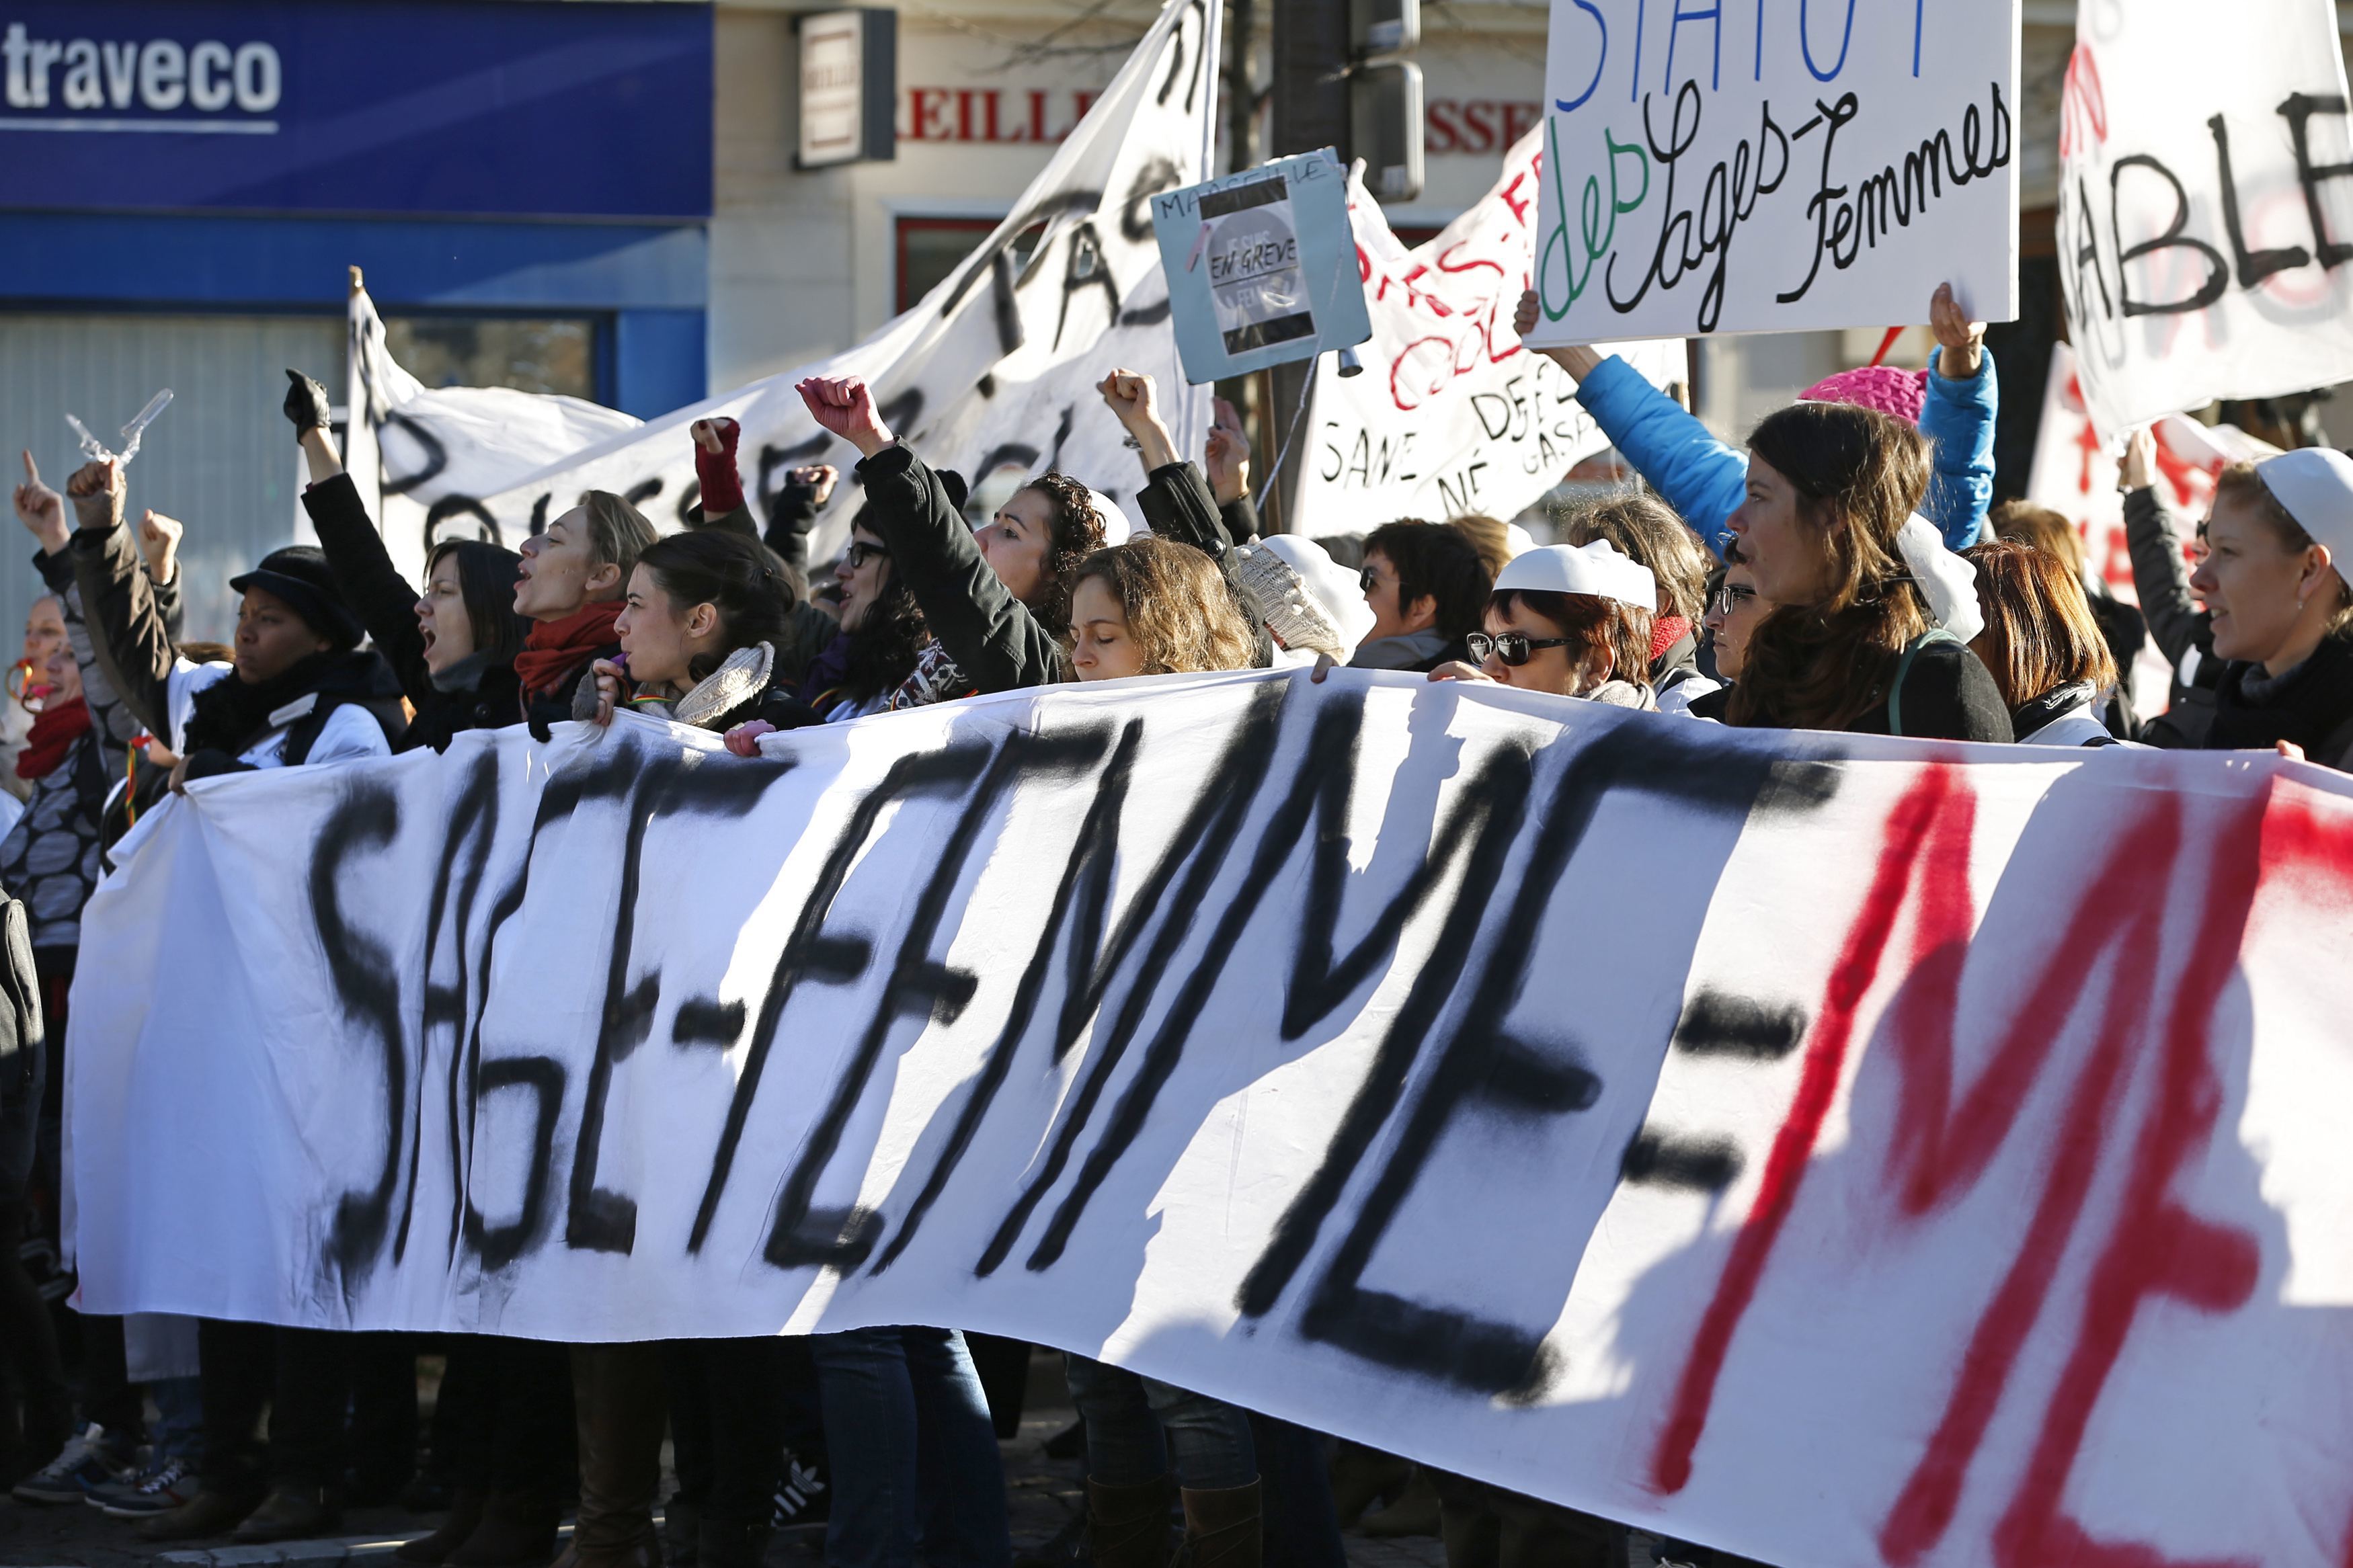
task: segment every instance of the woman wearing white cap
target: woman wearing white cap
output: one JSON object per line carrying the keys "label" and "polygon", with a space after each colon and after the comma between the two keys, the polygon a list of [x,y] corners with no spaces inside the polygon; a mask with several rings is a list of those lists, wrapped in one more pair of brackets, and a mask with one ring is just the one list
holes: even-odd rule
{"label": "woman wearing white cap", "polygon": [[1478,665],[1451,662],[1432,671],[1430,679],[1484,680],[1617,706],[1655,710],[1657,705],[1650,682],[1651,628],[1656,590],[1651,572],[1626,557],[1605,540],[1596,539],[1582,546],[1552,545],[1525,552],[1509,563],[1498,577],[1484,613],[1484,629],[1465,638]]}
{"label": "woman wearing white cap", "polygon": [[2214,653],[2229,662],[2215,690],[2215,718],[2204,742],[2207,749],[2288,749],[2330,766],[2353,772],[2353,596],[2337,563],[2353,556],[2353,459],[2333,449],[2309,448],[2227,468],[2219,479],[2210,519],[2200,531],[2207,550],[2189,584],[2210,610]]}

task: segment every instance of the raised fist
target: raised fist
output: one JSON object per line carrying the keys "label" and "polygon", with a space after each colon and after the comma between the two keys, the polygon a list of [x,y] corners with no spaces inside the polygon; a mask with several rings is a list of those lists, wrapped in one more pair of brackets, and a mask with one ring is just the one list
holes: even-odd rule
{"label": "raised fist", "polygon": [[871,458],[891,445],[894,437],[881,418],[868,384],[860,377],[809,377],[796,385],[814,420],[825,430],[849,442],[864,458]]}

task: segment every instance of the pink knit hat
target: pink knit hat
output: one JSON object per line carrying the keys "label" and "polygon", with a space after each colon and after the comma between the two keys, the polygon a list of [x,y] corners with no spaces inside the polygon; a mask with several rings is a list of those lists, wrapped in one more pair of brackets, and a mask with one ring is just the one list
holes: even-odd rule
{"label": "pink knit hat", "polygon": [[1886,365],[1868,365],[1833,374],[1800,394],[1800,401],[1850,405],[1877,411],[1916,426],[1925,405],[1927,371],[1907,371]]}

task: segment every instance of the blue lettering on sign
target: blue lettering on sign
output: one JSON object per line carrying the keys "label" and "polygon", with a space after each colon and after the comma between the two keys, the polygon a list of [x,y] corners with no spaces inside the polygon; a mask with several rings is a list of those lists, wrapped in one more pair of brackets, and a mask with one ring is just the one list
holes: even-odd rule
{"label": "blue lettering on sign", "polygon": [[1684,9],[1685,0],[1677,0],[1677,7],[1672,17],[1666,68],[1661,90],[1672,93],[1676,86],[1673,66],[1674,52],[1680,27],[1686,22],[1707,21],[1713,24],[1713,62],[1711,71],[1711,90],[1720,89],[1721,42],[1721,0],[1697,10]]}
{"label": "blue lettering on sign", "polygon": [[1590,100],[1598,89],[1606,66],[1608,48],[1608,22],[1592,0],[1574,0],[1575,5],[1593,17],[1600,34],[1599,44],[1593,76],[1584,90],[1573,100],[1554,100],[1556,109],[1564,113],[1574,112]]}
{"label": "blue lettering on sign", "polygon": [[1828,83],[1840,74],[1848,56],[1857,0],[1847,0],[1846,15],[1838,58],[1827,72],[1817,64],[1811,46],[1811,32],[1810,25],[1810,0],[1799,0],[1799,28],[1801,47],[1808,68],[1817,80]]}
{"label": "blue lettering on sign", "polygon": [[711,214],[712,8],[705,4],[460,5],[431,0],[340,0],[331,8],[288,0],[117,0],[100,10],[78,0],[12,0],[0,30],[0,207],[280,211],[697,219]]}

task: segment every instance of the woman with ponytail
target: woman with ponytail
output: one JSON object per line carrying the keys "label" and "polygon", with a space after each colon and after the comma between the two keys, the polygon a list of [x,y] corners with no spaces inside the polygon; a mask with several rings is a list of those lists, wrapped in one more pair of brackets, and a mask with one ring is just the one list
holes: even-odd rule
{"label": "woman with ponytail", "polygon": [[1926,598],[1898,554],[1897,533],[1920,504],[1931,475],[1928,445],[1915,426],[1873,410],[1841,404],[1800,403],[1769,415],[1751,435],[1744,499],[1726,524],[1760,597],[1773,606],[1748,638],[1742,674],[1725,709],[1729,723],[2000,742],[2013,739],[2009,710],[1989,671],[1959,638],[1934,628]]}
{"label": "woman with ponytail", "polygon": [[776,651],[787,635],[795,598],[785,566],[767,547],[737,532],[709,530],[669,535],[649,545],[638,554],[615,627],[621,658],[596,662],[597,722],[607,723],[619,705],[722,733],[757,721],[774,730],[818,722],[818,715],[797,696],[797,680],[781,664]]}

